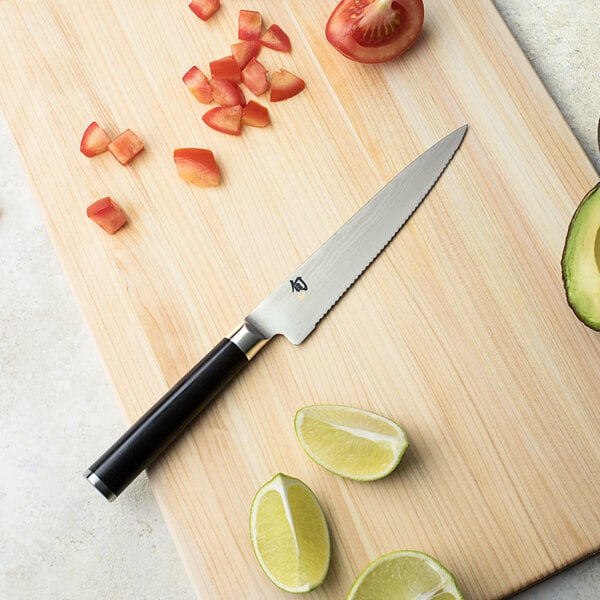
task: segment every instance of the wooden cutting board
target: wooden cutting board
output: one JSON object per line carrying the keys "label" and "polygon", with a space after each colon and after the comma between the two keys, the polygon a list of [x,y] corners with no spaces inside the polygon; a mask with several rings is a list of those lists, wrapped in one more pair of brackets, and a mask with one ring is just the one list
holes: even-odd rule
{"label": "wooden cutting board", "polygon": [[[200,598],[285,598],[260,572],[248,536],[249,507],[256,489],[280,470],[305,480],[320,498],[330,525],[333,546],[330,574],[313,598],[342,598],[359,572],[376,556],[403,547],[435,554],[455,574],[468,599],[494,599],[510,594],[600,549],[600,336],[581,325],[567,307],[561,282],[560,259],[566,228],[578,201],[599,177],[489,0],[428,1],[425,28],[417,45],[399,61],[373,67],[346,61],[327,44],[322,31],[334,1],[298,0],[277,2],[224,0],[221,10],[207,23],[198,20],[183,2],[93,2],[6,0],[0,2],[0,101],[45,214],[49,232],[102,353],[129,421],[139,416],[299,263],[398,171],[430,145],[466,121],[470,127],[462,147],[432,193],[407,226],[301,347],[276,339],[150,471],[151,484]],[[203,111],[180,80],[187,69],[229,53],[240,7],[261,10],[266,23],[279,23],[289,34],[294,48],[289,56],[265,49],[260,58],[271,71],[284,66],[306,79],[306,90],[291,100],[269,106],[273,125],[263,130],[246,128],[238,139],[220,134],[201,123]],[[297,443],[292,424],[296,409],[311,403],[342,403],[375,410],[400,422],[412,443],[398,471],[380,482],[363,484],[338,479],[311,462]],[[129,126],[143,138],[147,148],[129,167],[121,167],[108,153],[90,160],[79,154],[80,133],[95,119],[113,135]],[[224,183],[216,189],[196,189],[179,180],[171,158],[174,147],[210,147],[222,168]],[[125,208],[131,224],[110,237],[85,218],[88,203],[109,193]],[[85,399],[73,398],[74,406],[85,411]],[[91,462],[104,448],[89,448]]]}

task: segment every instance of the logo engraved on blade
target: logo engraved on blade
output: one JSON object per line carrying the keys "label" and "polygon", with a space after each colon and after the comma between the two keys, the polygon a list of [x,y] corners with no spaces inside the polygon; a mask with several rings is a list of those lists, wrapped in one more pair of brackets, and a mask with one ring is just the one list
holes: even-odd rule
{"label": "logo engraved on blade", "polygon": [[292,289],[292,293],[296,292],[300,292],[307,291],[308,287],[305,281],[300,276],[293,279],[295,280],[290,280],[290,282]]}

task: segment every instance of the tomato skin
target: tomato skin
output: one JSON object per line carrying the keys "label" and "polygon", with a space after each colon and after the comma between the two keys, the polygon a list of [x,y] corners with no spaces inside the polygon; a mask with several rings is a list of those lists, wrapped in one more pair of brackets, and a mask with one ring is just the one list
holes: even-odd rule
{"label": "tomato skin", "polygon": [[108,144],[108,149],[113,155],[122,165],[126,165],[144,149],[144,144],[136,134],[130,129],[126,129]]}
{"label": "tomato skin", "polygon": [[80,145],[80,150],[86,157],[93,157],[106,151],[111,140],[105,130],[100,127],[96,121],[92,121],[88,126],[84,132]]}
{"label": "tomato skin", "polygon": [[268,108],[251,99],[244,108],[243,106],[242,115],[242,124],[260,128],[265,127],[270,123]]}
{"label": "tomato skin", "polygon": [[265,93],[270,88],[270,83],[267,76],[268,72],[262,63],[255,58],[252,58],[242,72],[242,81],[246,86],[254,95],[259,96]]}
{"label": "tomato skin", "polygon": [[302,91],[305,87],[305,83],[303,79],[285,69],[280,69],[279,71],[275,71],[272,75],[269,101],[273,102],[277,102],[289,99]]}
{"label": "tomato skin", "polygon": [[229,55],[212,61],[209,64],[210,73],[213,79],[222,79],[230,81],[234,83],[241,83],[241,70],[239,65],[233,55]]}
{"label": "tomato skin", "polygon": [[87,216],[111,235],[120,229],[127,222],[127,218],[125,214],[116,202],[109,196],[97,200],[87,207]]}
{"label": "tomato skin", "polygon": [[264,46],[280,52],[291,52],[291,42],[289,37],[281,27],[276,24],[272,24],[261,37],[261,44]]}
{"label": "tomato skin", "polygon": [[262,16],[259,11],[241,9],[239,12],[238,17],[238,39],[245,41],[260,40],[262,32]]}
{"label": "tomato skin", "polygon": [[215,130],[224,133],[237,136],[241,134],[242,122],[242,105],[238,105],[226,107],[220,106],[211,109],[202,116],[202,120],[210,127]]}
{"label": "tomato skin", "polygon": [[209,84],[211,88],[213,100],[218,104],[222,106],[228,106],[245,105],[245,99],[242,91],[236,83],[223,79],[212,79]]}
{"label": "tomato skin", "polygon": [[188,6],[201,20],[207,21],[220,7],[220,0],[192,0]]}
{"label": "tomato skin", "polygon": [[213,92],[208,79],[204,73],[197,66],[192,66],[184,75],[182,78],[183,81],[190,91],[198,101],[204,104],[209,104],[213,99]]}
{"label": "tomato skin", "polygon": [[363,63],[377,63],[386,62],[398,57],[412,46],[418,38],[422,29],[424,18],[423,0],[341,0],[331,14],[326,26],[326,38],[339,52],[351,60]]}
{"label": "tomato skin", "polygon": [[260,40],[250,40],[246,41],[241,41],[231,45],[232,55],[242,70],[245,67],[251,59],[257,57],[261,48]]}
{"label": "tomato skin", "polygon": [[221,180],[220,171],[214,157],[212,151],[202,148],[178,148],[174,150],[173,156],[179,177],[187,182],[200,187],[213,187],[219,185]]}

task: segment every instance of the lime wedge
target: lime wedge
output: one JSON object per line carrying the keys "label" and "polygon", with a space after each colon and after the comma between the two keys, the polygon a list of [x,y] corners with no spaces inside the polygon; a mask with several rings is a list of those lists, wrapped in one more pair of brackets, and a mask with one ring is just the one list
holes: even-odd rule
{"label": "lime wedge", "polygon": [[310,488],[300,480],[280,473],[260,488],[256,494],[251,507],[250,534],[256,556],[262,568],[274,584],[286,591],[297,593],[311,591],[322,583],[328,571],[330,556],[330,542],[327,524],[318,500]]}
{"label": "lime wedge", "polygon": [[296,413],[294,423],[297,436],[306,453],[321,466],[336,474],[353,480],[368,481],[379,479],[387,475],[396,468],[408,446],[407,438],[403,430],[394,422],[380,415],[357,408],[345,406],[325,405],[315,405],[302,408]]}
{"label": "lime wedge", "polygon": [[435,559],[421,552],[405,550],[394,552],[381,556],[368,565],[356,580],[345,600],[464,600],[457,586],[453,575]]}

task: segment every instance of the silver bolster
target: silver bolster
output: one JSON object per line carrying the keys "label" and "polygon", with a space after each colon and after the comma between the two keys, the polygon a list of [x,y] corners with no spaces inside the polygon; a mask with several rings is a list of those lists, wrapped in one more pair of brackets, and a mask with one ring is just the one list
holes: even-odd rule
{"label": "silver bolster", "polygon": [[250,360],[256,355],[269,340],[271,338],[266,338],[254,328],[245,321],[244,323],[231,334],[227,336],[246,356]]}

